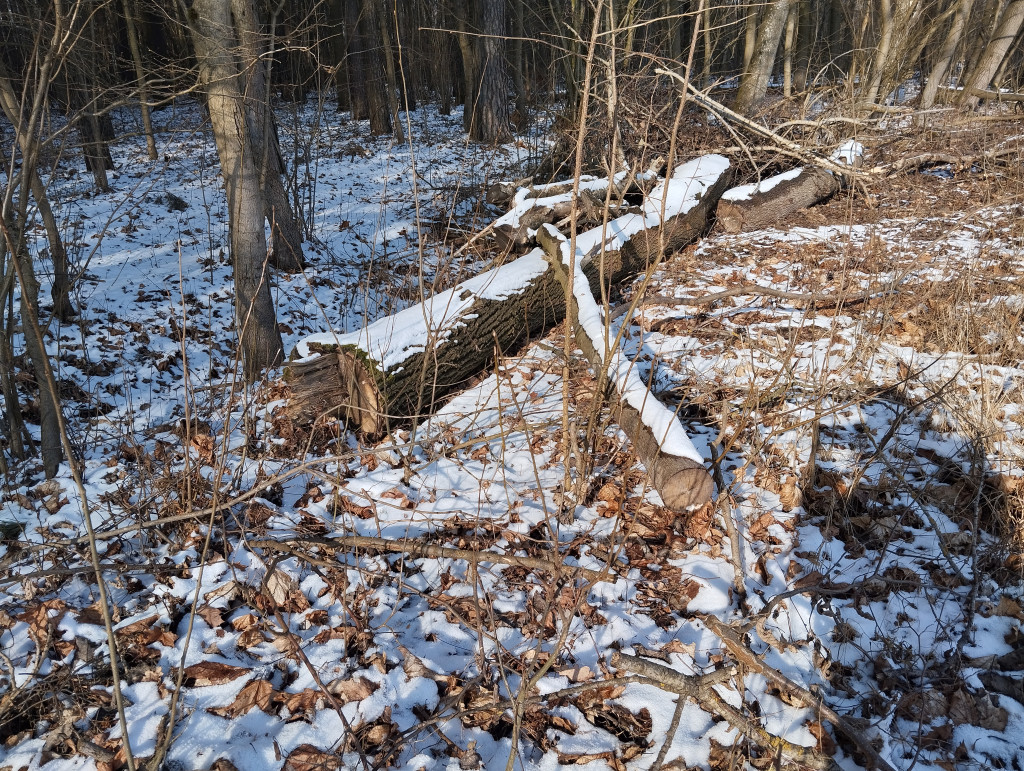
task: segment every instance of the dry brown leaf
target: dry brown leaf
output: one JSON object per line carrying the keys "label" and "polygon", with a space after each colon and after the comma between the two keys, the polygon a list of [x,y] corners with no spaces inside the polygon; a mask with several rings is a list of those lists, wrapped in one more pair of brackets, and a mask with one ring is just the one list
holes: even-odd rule
{"label": "dry brown leaf", "polygon": [[322,751],[309,744],[304,744],[295,748],[286,759],[282,771],[334,771],[341,768],[341,760],[336,756],[330,753]]}
{"label": "dry brown leaf", "polygon": [[1024,610],[1018,602],[1009,596],[1003,595],[1000,600],[994,611],[996,615],[1013,617],[1024,622]]}
{"label": "dry brown leaf", "polygon": [[371,501],[371,506],[361,506],[351,499],[343,496],[338,496],[336,499],[338,506],[342,511],[349,513],[360,519],[370,519],[374,517],[376,513]]}
{"label": "dry brown leaf", "polygon": [[235,719],[247,713],[255,707],[269,714],[272,701],[276,695],[271,683],[265,680],[253,680],[243,687],[232,704],[224,707],[212,708],[208,710],[212,713],[230,719]]}
{"label": "dry brown leaf", "polygon": [[213,629],[219,628],[225,623],[220,609],[214,608],[208,605],[204,605],[203,607],[197,610],[197,614]]}
{"label": "dry brown leaf", "polygon": [[318,709],[322,708],[325,698],[323,693],[317,689],[307,688],[297,693],[282,693],[276,695],[275,700],[287,708],[290,714],[289,721],[313,717]]}
{"label": "dry brown leaf", "polygon": [[807,724],[808,731],[816,738],[816,750],[828,757],[834,756],[837,748],[835,743],[824,724],[819,721],[812,721]]}
{"label": "dry brown leaf", "polygon": [[219,662],[209,661],[204,661],[187,667],[184,671],[184,676],[187,684],[198,687],[222,684],[236,679],[244,675],[251,674],[248,668],[234,666]]}
{"label": "dry brown leaf", "polygon": [[803,497],[802,491],[796,482],[796,477],[791,474],[782,485],[779,495],[781,505],[784,512],[789,512],[802,505]]}
{"label": "dry brown leaf", "polygon": [[362,677],[350,678],[352,679],[338,678],[327,685],[327,690],[343,704],[356,701],[360,701],[371,696],[380,686]]}

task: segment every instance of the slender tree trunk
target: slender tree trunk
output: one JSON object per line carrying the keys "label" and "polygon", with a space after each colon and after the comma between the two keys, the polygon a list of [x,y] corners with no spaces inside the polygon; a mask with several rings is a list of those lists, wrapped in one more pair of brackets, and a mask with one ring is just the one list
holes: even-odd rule
{"label": "slender tree trunk", "polygon": [[816,37],[817,26],[816,21],[819,14],[817,3],[813,7],[809,0],[798,0],[799,14],[799,28],[797,36],[797,48],[796,65],[793,76],[793,86],[797,92],[803,92],[808,88],[812,51],[812,40]]}
{"label": "slender tree trunk", "polygon": [[259,172],[265,210],[264,216],[272,228],[273,239],[272,264],[279,269],[292,272],[300,271],[304,265],[303,232],[288,199],[282,179],[286,169],[280,150],[274,116],[270,106],[268,87],[271,75],[268,70],[272,57],[267,55],[251,0],[231,0],[234,28],[238,38],[240,51],[244,102],[250,145]]}
{"label": "slender tree trunk", "polygon": [[974,0],[957,0],[955,13],[949,30],[937,54],[934,62],[930,70],[920,98],[920,108],[924,110],[930,109],[934,105],[938,90],[943,82],[947,77],[972,9]]}
{"label": "slender tree trunk", "polygon": [[26,134],[17,121],[21,114],[20,104],[6,71],[0,62],[0,107],[15,129],[18,143],[22,150],[23,157],[33,159],[22,166],[27,173],[30,188],[47,235],[54,272],[51,294],[55,314],[60,321],[66,322],[75,316],[75,310],[70,300],[70,280],[67,255],[56,220],[49,202],[45,186],[39,176],[34,159],[37,155],[36,140]]}
{"label": "slender tree trunk", "polygon": [[961,104],[970,109],[975,109],[981,99],[976,92],[986,90],[989,86],[1011,48],[1024,23],[1024,0],[1011,0],[1004,10],[997,26],[991,38],[988,42],[974,72],[970,74],[961,97]]}
{"label": "slender tree trunk", "polygon": [[733,109],[742,114],[748,114],[765,95],[772,73],[776,56],[789,10],[790,0],[773,0],[757,30],[757,40],[752,58],[742,77]]}
{"label": "slender tree trunk", "polygon": [[466,16],[461,15],[456,19],[459,32],[457,36],[460,50],[463,74],[463,119],[464,127],[471,135],[475,132],[474,125],[477,115],[476,104],[478,97],[478,85],[481,66],[478,53],[478,49],[473,38],[470,33],[471,29],[470,22],[473,18],[472,13],[474,6],[473,0],[466,0],[463,10]]}
{"label": "slender tree trunk", "polygon": [[795,39],[797,30],[797,23],[802,3],[798,0],[794,0],[790,7],[786,22],[784,42],[783,94],[787,98],[792,95],[793,81],[793,66]]}
{"label": "slender tree trunk", "polygon": [[373,6],[374,0],[361,0],[360,6],[359,25],[361,31],[360,38],[362,42],[363,70],[367,81],[366,90],[371,133],[378,135],[391,134],[392,124],[386,93],[386,79],[381,58],[381,35],[377,22],[377,15]]}
{"label": "slender tree trunk", "polygon": [[471,138],[480,141],[494,143],[506,140],[509,135],[510,118],[507,70],[505,58],[505,0],[482,0],[481,16],[482,36],[480,43],[481,51],[481,67],[474,121],[470,131]]}
{"label": "slender tree trunk", "polygon": [[135,21],[138,10],[133,0],[122,0],[127,37],[136,73],[141,113],[146,141],[149,160],[156,160],[158,156],[149,105],[149,95],[144,65],[140,49]]}
{"label": "slender tree trunk", "polygon": [[[20,314],[26,351],[32,364],[38,393],[40,418],[40,454],[46,478],[51,478],[55,476],[63,457],[57,404],[46,377],[47,353],[41,342],[43,333],[39,327],[38,300],[39,286],[23,232],[12,214],[10,206],[5,206],[3,217],[4,232],[8,249],[16,262],[16,272],[20,286]],[[25,222],[28,197],[24,191],[21,195],[22,201],[19,207],[18,219]]]}
{"label": "slender tree trunk", "polygon": [[270,292],[266,242],[264,229],[265,207],[259,172],[250,140],[238,69],[232,53],[236,43],[232,21],[230,0],[195,0],[189,12],[190,26],[199,65],[200,84],[206,89],[211,122],[218,150],[228,200],[230,236],[236,299],[236,323],[240,340],[246,379],[250,382],[256,380],[264,369],[280,363],[283,357],[283,345]]}
{"label": "slender tree trunk", "polygon": [[3,269],[3,284],[0,293],[0,315],[3,319],[0,323],[0,390],[2,390],[7,424],[8,444],[12,457],[21,460],[27,459],[31,439],[25,428],[15,377],[14,355],[11,340],[16,323],[13,312],[13,289],[15,278],[15,269],[13,263],[7,263],[8,245],[5,238],[0,238],[0,265]]}
{"label": "slender tree trunk", "polygon": [[395,65],[395,58],[390,31],[391,15],[382,13],[379,4],[379,0],[366,0],[374,16],[374,25],[379,32],[385,68],[385,82],[387,90],[387,100],[394,132],[395,141],[400,143],[404,142],[404,134],[398,100],[399,85]]}
{"label": "slender tree trunk", "polygon": [[752,5],[747,8],[744,27],[743,70],[745,73],[749,68],[753,57],[756,42],[758,22],[758,17],[760,9],[760,5]]}
{"label": "slender tree trunk", "polygon": [[359,0],[341,0],[344,4],[348,55],[346,59],[348,74],[351,114],[352,120],[364,120],[369,116],[365,48],[365,41],[359,23]]}
{"label": "slender tree trunk", "polygon": [[887,67],[892,50],[894,32],[892,0],[878,0],[879,5],[878,16],[880,27],[878,39],[875,49],[868,86],[861,100],[868,106],[875,104],[885,71]]}

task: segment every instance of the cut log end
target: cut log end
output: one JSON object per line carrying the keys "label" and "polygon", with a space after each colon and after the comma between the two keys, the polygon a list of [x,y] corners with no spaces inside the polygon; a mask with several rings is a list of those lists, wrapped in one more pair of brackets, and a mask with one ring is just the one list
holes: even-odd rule
{"label": "cut log end", "polygon": [[702,506],[712,500],[714,485],[710,474],[702,464],[690,459],[666,455],[662,452],[656,460],[653,474],[655,486],[658,490],[666,507],[679,511],[694,507]]}
{"label": "cut log end", "polygon": [[338,417],[364,434],[374,436],[382,432],[386,418],[383,408],[384,401],[376,379],[357,351],[337,346],[322,346],[318,357],[289,364],[285,371],[285,380],[293,391],[287,409],[288,415],[298,423],[311,424],[325,417]]}

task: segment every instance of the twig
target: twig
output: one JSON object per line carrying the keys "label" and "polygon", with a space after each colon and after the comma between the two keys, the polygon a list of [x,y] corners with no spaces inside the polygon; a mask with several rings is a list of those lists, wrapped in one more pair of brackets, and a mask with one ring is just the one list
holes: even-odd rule
{"label": "twig", "polygon": [[308,536],[298,536],[282,540],[263,539],[250,541],[250,546],[269,549],[292,555],[302,559],[309,557],[292,544],[314,545],[336,549],[370,549],[386,552],[403,554],[412,558],[443,558],[464,560],[472,564],[489,563],[524,567],[560,574],[574,574],[596,582],[614,582],[620,577],[607,571],[598,571],[578,566],[567,565],[538,558],[501,554],[492,552],[451,548],[434,544],[367,536],[349,536],[328,537]]}
{"label": "twig", "polygon": [[767,664],[744,644],[736,630],[715,616],[703,616],[702,620],[707,627],[722,639],[724,648],[743,665],[762,674],[771,682],[790,693],[830,722],[862,752],[872,766],[880,771],[894,771],[893,767],[884,759],[878,753],[862,733],[849,724],[843,717],[825,704],[823,700]]}
{"label": "twig", "polygon": [[772,752],[792,759],[810,768],[817,769],[838,769],[834,761],[819,754],[811,748],[800,746],[772,734],[730,705],[711,686],[729,679],[737,669],[732,667],[701,676],[684,675],[666,666],[616,652],[610,661],[615,668],[637,674],[663,689],[679,694],[681,699],[691,698],[702,707],[723,717],[739,732]]}

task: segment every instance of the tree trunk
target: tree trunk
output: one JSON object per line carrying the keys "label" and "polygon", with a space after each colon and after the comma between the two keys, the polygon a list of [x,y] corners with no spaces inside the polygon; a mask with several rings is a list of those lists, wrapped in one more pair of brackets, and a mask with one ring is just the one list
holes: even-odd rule
{"label": "tree trunk", "polygon": [[975,109],[981,99],[976,92],[986,90],[1010,49],[1024,22],[1024,0],[1011,0],[1005,9],[991,38],[988,42],[974,72],[970,76],[962,93],[961,104],[970,109]]}
{"label": "tree trunk", "polygon": [[765,95],[772,73],[776,56],[789,10],[790,0],[773,0],[758,27],[757,40],[750,63],[743,73],[733,109],[742,114],[749,114]]}
{"label": "tree trunk", "polygon": [[56,317],[63,322],[68,322],[75,316],[75,310],[70,300],[70,280],[67,255],[54,214],[50,205],[45,186],[39,176],[34,160],[38,152],[36,139],[27,135],[16,120],[21,114],[21,108],[12,84],[0,62],[0,108],[15,128],[17,141],[22,150],[23,158],[33,158],[27,164],[29,185],[47,235],[54,272],[51,294]]}
{"label": "tree trunk", "polygon": [[367,77],[365,65],[364,37],[359,26],[359,0],[340,0],[344,3],[347,52],[346,62],[348,73],[348,80],[352,120],[366,120],[369,115],[369,109],[367,91]]}
{"label": "tree trunk", "polygon": [[131,0],[122,0],[127,37],[136,73],[136,78],[138,86],[140,107],[147,147],[147,153],[150,160],[156,160],[158,156],[149,105],[149,95],[144,65],[139,44],[135,19],[138,12],[137,5]]}
{"label": "tree trunk", "polygon": [[839,189],[839,180],[830,172],[817,168],[803,168],[781,174],[758,183],[734,188],[724,193],[718,205],[717,220],[727,234],[759,229],[780,222],[792,213],[820,202],[834,195]]}
{"label": "tree trunk", "polygon": [[288,199],[282,179],[286,169],[280,150],[274,116],[270,105],[268,88],[271,76],[269,69],[272,57],[266,55],[266,46],[261,35],[251,0],[230,0],[234,28],[239,44],[245,112],[248,132],[248,143],[258,168],[263,196],[265,219],[272,226],[273,244],[271,259],[274,266],[284,271],[297,272],[304,267],[303,232]]}
{"label": "tree trunk", "polygon": [[505,0],[481,0],[481,12],[482,36],[480,40],[481,58],[480,76],[475,101],[475,117],[470,130],[470,138],[489,143],[505,142],[509,135],[510,118],[507,71],[505,56]]}
{"label": "tree trunk", "polygon": [[390,112],[395,141],[402,144],[405,140],[398,99],[399,87],[395,64],[395,57],[390,34],[391,14],[382,14],[377,0],[366,0],[374,15],[374,25],[379,32],[385,68],[385,82],[387,90],[387,101]]}
{"label": "tree trunk", "polygon": [[[3,227],[8,249],[16,263],[16,272],[20,286],[20,312],[25,348],[32,366],[39,399],[40,427],[40,454],[46,478],[51,478],[55,476],[63,458],[58,407],[46,375],[48,367],[47,352],[42,342],[43,332],[39,326],[38,302],[39,286],[23,232],[9,208],[5,207],[3,218]],[[28,195],[23,192],[18,218],[24,221]]]}
{"label": "tree trunk", "polygon": [[[600,308],[594,298],[593,291],[581,274],[574,283],[568,316],[574,333],[573,338],[588,360],[600,384],[608,382],[615,397],[612,415],[629,439],[650,477],[652,485],[668,508],[680,511],[707,503],[712,498],[713,482],[695,449],[678,422],[676,415],[662,404],[643,383],[631,361],[622,361],[620,351],[610,349],[616,336],[603,320],[597,324],[581,321],[581,310],[592,319],[594,309],[601,318]],[[564,261],[568,254],[568,239],[551,225],[544,225],[538,234],[553,273],[567,296],[568,270]]]}
{"label": "tree trunk", "polygon": [[360,36],[362,43],[363,69],[366,80],[366,90],[371,134],[383,135],[392,133],[392,123],[386,93],[387,84],[381,57],[381,34],[377,23],[377,16],[373,4],[376,0],[361,0],[359,25],[362,32]]}
{"label": "tree trunk", "polygon": [[948,75],[954,56],[962,38],[969,17],[972,9],[974,0],[957,0],[956,10],[950,27],[930,70],[924,87],[922,91],[919,106],[923,110],[930,109],[934,104],[939,89]]}
{"label": "tree trunk", "polygon": [[[285,379],[293,390],[287,413],[296,421],[306,425],[325,415],[338,415],[372,436],[389,429],[389,423],[432,412],[443,397],[486,368],[497,352],[505,352],[560,321],[565,315],[565,294],[539,248],[524,257],[480,275],[401,312],[348,335],[321,334],[302,342],[293,357],[304,357],[286,367]],[[629,214],[577,238],[580,262],[596,294],[695,239],[703,230],[729,178],[728,162],[718,155],[681,165],[669,183],[669,194],[686,202],[677,208],[667,205],[663,224],[659,215],[663,184],[648,196],[643,215]],[[604,251],[599,250],[603,232],[622,234]],[[598,286],[602,275],[606,286]]]}
{"label": "tree trunk", "polygon": [[250,382],[256,380],[263,370],[282,362],[283,345],[270,292],[264,227],[265,205],[259,172],[247,128],[247,119],[237,64],[232,55],[237,43],[231,16],[231,0],[195,0],[189,12],[190,27],[199,66],[199,83],[206,90],[210,115],[228,200],[230,236],[236,299],[236,320],[243,358],[245,377]]}
{"label": "tree trunk", "polygon": [[477,46],[471,34],[474,4],[473,0],[467,0],[464,5],[465,16],[461,15],[457,18],[457,23],[459,32],[457,36],[460,50],[463,75],[463,123],[466,131],[471,133],[475,130],[473,126],[476,116],[476,102],[478,98],[478,90],[479,74],[481,67]]}

